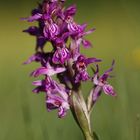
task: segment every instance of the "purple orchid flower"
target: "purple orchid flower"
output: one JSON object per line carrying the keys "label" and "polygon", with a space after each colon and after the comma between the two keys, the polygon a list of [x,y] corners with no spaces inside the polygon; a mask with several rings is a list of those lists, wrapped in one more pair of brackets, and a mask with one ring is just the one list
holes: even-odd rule
{"label": "purple orchid flower", "polygon": [[45,92],[52,92],[55,88],[55,82],[50,78],[52,77],[46,76],[44,80],[33,81],[35,82],[31,83],[35,86],[38,86],[34,89],[33,90],[34,93]]}
{"label": "purple orchid flower", "polygon": [[49,26],[49,29],[50,37],[53,38],[59,34],[59,28],[57,24],[53,23]]}
{"label": "purple orchid flower", "polygon": [[[107,80],[110,76],[110,72],[112,72],[114,65],[115,61],[113,61],[111,68],[110,68],[106,71],[105,72],[103,75],[99,76],[99,69],[97,64],[97,69],[93,78],[93,82],[96,86],[96,88],[97,88],[104,91],[105,94],[113,96],[116,96],[116,93],[113,87],[109,84],[108,84]],[[99,92],[97,93],[95,94],[93,91],[93,100],[95,100],[96,101],[100,93],[99,93],[101,91],[97,91]]]}
{"label": "purple orchid flower", "polygon": [[69,19],[67,19],[68,25],[67,27],[70,33],[75,35],[76,34],[80,33],[81,31],[81,26],[77,24],[74,22],[72,17],[69,17]]}
{"label": "purple orchid flower", "polygon": [[58,64],[64,64],[66,60],[68,60],[70,58],[70,54],[69,50],[65,47],[60,48],[62,47],[57,47],[57,50],[55,51],[52,59],[53,63]]}
{"label": "purple orchid flower", "polygon": [[49,112],[50,111],[56,109],[58,109],[58,116],[61,118],[65,116],[67,112],[67,111],[70,107],[69,106],[69,99],[68,92],[65,88],[65,87],[57,83],[49,77],[46,77],[46,79],[41,81],[42,80],[36,81],[35,82],[34,80],[33,85],[37,86],[39,86],[32,91],[36,93],[42,92],[42,91],[47,93],[46,98],[46,106]]}
{"label": "purple orchid flower", "polygon": [[87,26],[87,24],[79,25],[74,22],[72,17],[69,17],[68,21],[67,19],[68,25],[68,30],[70,31],[72,39],[73,38],[76,42],[78,47],[79,42],[80,40],[80,45],[82,43],[85,48],[88,48],[92,46],[90,42],[90,41],[84,39],[84,36],[92,33],[93,31],[94,33],[95,28],[92,29],[88,31],[85,31],[85,30]]}
{"label": "purple orchid flower", "polygon": [[75,79],[76,84],[77,83],[81,81],[85,81],[89,79],[90,77],[88,74],[87,70],[87,66],[92,63],[98,62],[102,61],[100,59],[92,58],[86,58],[85,56],[81,55],[80,55],[74,65],[75,68],[76,66]]}
{"label": "purple orchid flower", "polygon": [[43,32],[45,37],[50,40],[54,40],[57,35],[58,35],[60,31],[58,25],[54,23],[51,21],[50,20],[51,23],[46,22],[45,24],[47,25],[44,27],[44,31]]}
{"label": "purple orchid flower", "polygon": [[[58,117],[63,118],[67,113],[70,108],[73,108],[74,114],[77,115],[77,121],[79,121],[78,119],[82,113],[86,113],[82,116],[87,117],[89,114],[86,105],[82,98],[83,95],[77,95],[79,94],[81,82],[89,80],[90,81],[91,77],[87,70],[89,65],[93,63],[94,64],[101,61],[101,60],[93,57],[89,58],[81,54],[80,49],[81,45],[86,49],[92,46],[91,42],[85,39],[85,36],[92,33],[95,29],[93,28],[87,31],[86,32],[87,24],[80,24],[75,21],[74,18],[77,10],[75,5],[70,6],[66,9],[63,4],[66,0],[44,0],[42,4],[39,4],[37,8],[32,11],[31,16],[22,19],[31,22],[38,22],[38,26],[32,26],[27,29],[23,31],[31,35],[36,37],[36,46],[35,53],[23,64],[28,64],[32,62],[38,62],[41,66],[32,72],[30,75],[36,77],[41,76],[45,77],[41,80],[33,81],[33,85],[37,87],[32,91],[35,93],[44,92],[46,95],[46,106],[49,111],[56,109],[58,110]],[[105,94],[109,95],[116,96],[116,93],[111,85],[106,81],[110,77],[110,73],[113,69],[114,61],[111,68],[105,72],[102,76],[99,76],[99,69],[97,64],[97,69],[93,78],[92,77],[92,81],[95,85],[91,92],[92,97],[91,99],[93,103],[89,102],[89,108],[95,103],[103,90]],[[46,43],[52,46],[52,50],[48,49]],[[77,112],[77,107],[79,108],[78,113],[81,111],[83,112],[78,116],[76,110]],[[53,76],[57,77],[59,81],[53,80]],[[82,118],[85,122],[90,118]],[[76,92],[76,96],[74,95]],[[78,122],[80,124],[82,122]]]}
{"label": "purple orchid flower", "polygon": [[53,94],[49,94],[48,96],[47,94],[46,101],[46,106],[49,112],[50,111],[56,109],[58,109],[58,117],[61,118],[62,118],[66,115],[67,111],[67,109],[68,111],[70,107],[69,106],[68,101],[66,101],[61,97]]}
{"label": "purple orchid flower", "polygon": [[44,92],[51,94],[55,94],[61,96],[64,100],[68,100],[69,90],[66,89],[65,86],[64,86],[61,84],[59,84],[49,76],[45,76],[47,77],[43,80],[34,81],[32,84],[36,86],[37,86],[33,91],[34,93],[38,93],[43,91]]}

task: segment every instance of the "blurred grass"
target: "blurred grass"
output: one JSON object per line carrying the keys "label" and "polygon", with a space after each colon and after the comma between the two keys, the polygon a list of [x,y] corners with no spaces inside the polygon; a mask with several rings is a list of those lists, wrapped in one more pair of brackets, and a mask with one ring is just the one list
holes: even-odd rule
{"label": "blurred grass", "polygon": [[[75,19],[81,23],[85,22],[89,23],[89,27],[96,27],[96,31],[94,34],[86,37],[92,41],[94,47],[90,50],[81,50],[89,56],[95,56],[103,59],[101,67],[101,72],[110,66],[112,59],[116,59],[116,64],[114,74],[115,78],[111,79],[111,82],[114,86],[118,94],[116,99],[103,95],[100,99],[96,106],[92,116],[92,120],[94,129],[102,140],[140,140],[140,121],[139,117],[140,113],[140,85],[140,27],[140,18],[139,14],[140,10],[140,2],[137,0],[123,0],[117,1],[113,0],[99,1],[95,0],[81,1],[68,0],[68,3],[76,3],[78,8],[78,13]],[[22,33],[21,30],[27,28],[29,24],[25,22],[20,21],[19,18],[24,16],[28,16],[31,9],[36,5],[36,1],[28,0],[20,1],[14,0],[11,2],[10,0],[4,1],[4,0],[0,2],[1,13],[0,14],[1,19],[0,22],[0,65],[0,123],[0,140],[53,140],[59,139],[63,140],[82,139],[82,135],[71,116],[70,111],[67,117],[61,120],[56,117],[56,112],[48,113],[45,108],[44,94],[34,95],[31,92],[32,88],[31,83],[34,80],[27,75],[37,66],[33,64],[25,67],[21,65],[33,52],[35,42],[34,38]],[[92,84],[87,84],[83,88],[86,95]]]}

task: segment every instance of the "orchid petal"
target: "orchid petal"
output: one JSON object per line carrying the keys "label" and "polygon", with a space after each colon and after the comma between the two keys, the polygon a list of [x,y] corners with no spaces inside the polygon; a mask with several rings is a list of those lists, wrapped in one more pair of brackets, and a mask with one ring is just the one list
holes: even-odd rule
{"label": "orchid petal", "polygon": [[39,28],[35,26],[32,26],[27,29],[22,31],[28,33],[31,35],[38,36],[40,33]]}
{"label": "orchid petal", "polygon": [[42,14],[38,13],[36,13],[36,14],[27,18],[22,18],[22,20],[28,20],[26,21],[31,22],[39,20],[42,16]]}
{"label": "orchid petal", "polygon": [[41,61],[41,55],[43,54],[39,53],[35,53],[37,54],[32,55],[28,60],[23,63],[24,64],[29,64],[33,62],[34,61],[39,62],[37,61]]}
{"label": "orchid petal", "polygon": [[90,48],[92,46],[91,42],[90,42],[87,40],[82,40],[82,45],[83,43],[84,48]]}
{"label": "orchid petal", "polygon": [[92,33],[97,29],[93,28],[92,29],[88,31],[83,33],[83,37],[84,36]]}
{"label": "orchid petal", "polygon": [[35,80],[32,84],[36,86],[41,86],[42,85],[42,81],[40,80],[36,81]]}
{"label": "orchid petal", "polygon": [[66,69],[62,67],[52,68],[40,67],[42,68],[39,68],[31,73],[31,76],[37,77],[41,75],[46,75],[51,76],[65,71]]}
{"label": "orchid petal", "polygon": [[92,63],[99,62],[101,62],[101,59],[93,58],[87,58],[85,61],[86,65],[88,65]]}

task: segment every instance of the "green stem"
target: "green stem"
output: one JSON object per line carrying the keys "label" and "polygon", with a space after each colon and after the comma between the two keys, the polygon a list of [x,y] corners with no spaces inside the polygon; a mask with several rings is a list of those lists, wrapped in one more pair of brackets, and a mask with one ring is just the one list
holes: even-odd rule
{"label": "green stem", "polygon": [[70,100],[71,106],[71,110],[75,120],[77,123],[79,127],[82,131],[85,138],[85,140],[94,140],[92,133],[90,121],[90,114],[88,112],[86,104],[84,99],[79,89],[79,92],[74,92],[73,90]]}
{"label": "green stem", "polygon": [[93,136],[90,135],[92,134],[87,133],[85,135],[84,133],[85,139],[86,140],[94,140]]}

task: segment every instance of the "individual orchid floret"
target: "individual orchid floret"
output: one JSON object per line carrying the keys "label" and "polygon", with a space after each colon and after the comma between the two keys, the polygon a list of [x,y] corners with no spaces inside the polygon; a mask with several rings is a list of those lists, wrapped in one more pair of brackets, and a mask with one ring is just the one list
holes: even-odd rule
{"label": "individual orchid floret", "polygon": [[76,41],[77,46],[82,43],[82,45],[86,48],[88,48],[92,46],[90,42],[91,41],[89,41],[85,39],[84,40],[84,36],[90,34],[95,31],[95,28],[92,29],[88,31],[85,31],[85,30],[87,26],[87,24],[84,24],[80,25],[74,22],[73,19],[74,18],[69,18],[67,22],[68,22],[68,29],[71,34],[72,39]]}
{"label": "individual orchid floret", "polygon": [[68,101],[66,101],[61,97],[54,94],[48,94],[46,97],[46,106],[49,112],[50,111],[56,109],[58,109],[58,117],[61,118],[65,116],[67,112],[68,109],[69,111],[70,105],[69,107]]}
{"label": "individual orchid floret", "polygon": [[83,25],[78,24],[74,21],[73,17],[69,16],[68,17],[66,21],[67,23],[67,28],[73,37],[76,37],[82,34],[86,28],[87,24],[83,24]]}
{"label": "individual orchid floret", "polygon": [[58,84],[53,80],[49,77],[45,77],[47,78],[45,80],[41,80],[35,81],[34,80],[33,85],[37,86],[39,86],[32,91],[36,93],[42,92],[46,92],[47,93],[46,96],[46,106],[49,112],[50,111],[54,109],[58,109],[58,115],[60,118],[65,116],[68,109],[69,109],[68,96],[68,90],[66,90],[64,86]]}
{"label": "individual orchid floret", "polygon": [[53,63],[58,64],[64,64],[66,60],[68,60],[70,58],[70,54],[69,50],[65,47],[60,48],[62,47],[57,47],[57,50],[55,51],[52,59]]}
{"label": "individual orchid floret", "polygon": [[50,77],[49,76],[45,76],[47,77],[43,80],[34,81],[32,84],[35,86],[37,86],[33,91],[34,93],[45,92],[51,94],[56,94],[60,96],[65,100],[68,100],[69,93],[70,91],[65,88],[66,87],[61,84],[59,84],[54,80]]}
{"label": "individual orchid floret", "polygon": [[48,76],[46,76],[44,80],[38,80],[33,82],[32,84],[35,86],[37,86],[33,91],[34,93],[45,92],[52,92],[55,88],[55,82],[56,81],[52,80],[52,78]]}
{"label": "individual orchid floret", "polygon": [[45,23],[44,31],[42,32],[44,32],[44,36],[49,40],[54,40],[59,33],[60,32],[59,28],[57,24],[52,22],[51,20],[50,23],[48,22]]}
{"label": "individual orchid floret", "polygon": [[97,69],[96,72],[93,78],[93,83],[97,86],[98,86],[102,87],[102,91],[103,90],[105,94],[113,96],[116,96],[116,92],[115,92],[113,87],[109,84],[108,84],[107,80],[110,76],[110,72],[112,72],[114,65],[115,62],[113,61],[111,68],[106,71],[105,72],[103,75],[99,76],[99,69],[97,65]]}
{"label": "individual orchid floret", "polygon": [[75,82],[77,83],[81,81],[85,81],[89,79],[90,77],[88,74],[87,70],[87,66],[92,63],[98,62],[102,61],[100,59],[92,58],[86,58],[85,56],[81,55],[80,55],[74,65],[75,70],[76,68],[75,75]]}

